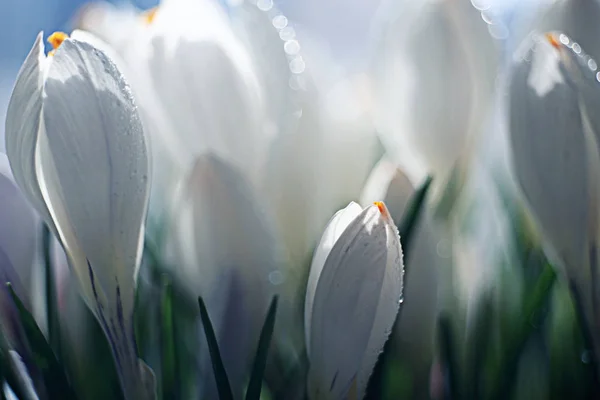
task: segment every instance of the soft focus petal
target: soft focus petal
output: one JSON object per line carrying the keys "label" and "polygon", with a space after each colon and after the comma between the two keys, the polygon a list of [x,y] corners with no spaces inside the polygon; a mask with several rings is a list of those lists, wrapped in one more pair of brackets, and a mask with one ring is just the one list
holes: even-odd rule
{"label": "soft focus petal", "polygon": [[495,46],[479,13],[468,0],[444,1],[435,0],[390,2],[381,5],[381,29],[374,67],[376,103],[375,112],[377,127],[386,150],[394,162],[402,166],[415,186],[428,174],[439,176],[437,182],[442,182],[458,158],[469,156],[486,112],[495,78]]}
{"label": "soft focus petal", "polygon": [[347,207],[337,212],[328,223],[321,239],[315,250],[312,263],[310,269],[306,293],[306,297],[304,314],[306,346],[310,355],[310,336],[314,298],[319,278],[326,260],[331,250],[336,242],[348,226],[362,211],[362,206],[352,201]]}
{"label": "soft focus petal", "polygon": [[381,205],[368,207],[354,219],[339,238],[327,258],[317,285],[312,315],[310,368],[309,375],[309,393],[311,398],[339,399],[346,396],[351,387],[355,383],[359,399],[363,397],[370,374],[390,332],[398,310],[402,291],[402,277],[403,271],[402,252],[397,231],[385,206]]}
{"label": "soft focus petal", "polygon": [[532,50],[528,50],[523,60],[518,60],[513,70],[510,87],[510,134],[514,172],[522,191],[543,231],[545,237],[562,263],[575,274],[583,273],[587,260],[589,209],[589,180],[590,174],[586,152],[587,144],[593,135],[588,130],[582,117],[579,92],[561,59],[561,48],[543,38],[534,43]]}
{"label": "soft focus petal", "polygon": [[[278,245],[270,223],[246,177],[234,167],[216,156],[209,154],[198,158],[181,191],[181,197],[176,207],[169,237],[173,245],[169,250],[173,258],[173,274],[187,289],[191,297],[203,296],[215,328],[226,369],[234,390],[241,389],[245,381],[249,363],[254,353],[257,338],[271,297],[286,277],[279,269],[281,262]],[[203,353],[208,380],[213,385],[211,364],[206,349]]]}
{"label": "soft focus petal", "polygon": [[168,114],[174,130],[184,145],[185,152],[180,155],[190,168],[195,156],[209,150],[244,171],[255,180],[261,169],[270,138],[263,124],[263,95],[249,54],[228,25],[227,17],[219,5],[211,0],[192,1],[186,0],[170,0],[161,4],[148,31],[148,38],[153,54],[148,60],[151,79],[163,108]]}
{"label": "soft focus petal", "polygon": [[298,110],[299,106],[296,92],[297,88],[293,88],[294,80],[298,78],[291,70],[291,66],[300,55],[301,47],[289,20],[271,4],[258,4],[254,2],[245,0],[231,7],[229,13],[233,28],[249,50],[252,60],[259,75],[265,95],[265,104],[270,120],[267,129],[275,129],[280,134],[286,134],[289,130],[294,128],[295,114]]}

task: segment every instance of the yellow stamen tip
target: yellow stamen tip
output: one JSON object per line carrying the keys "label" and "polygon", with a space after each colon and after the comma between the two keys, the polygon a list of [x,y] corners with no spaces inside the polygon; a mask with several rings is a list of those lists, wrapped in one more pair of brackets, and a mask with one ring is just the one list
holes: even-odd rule
{"label": "yellow stamen tip", "polygon": [[387,208],[384,203],[380,201],[377,201],[373,203],[378,208],[382,215],[386,216],[388,215],[388,211]]}
{"label": "yellow stamen tip", "polygon": [[546,33],[546,38],[551,45],[557,49],[560,49],[560,43],[552,33]]}
{"label": "yellow stamen tip", "polygon": [[[49,36],[47,40],[49,44],[53,47],[54,50],[58,49],[60,46],[64,41],[65,40],[69,38],[68,34],[67,34],[63,32],[55,32]],[[49,54],[51,55],[53,54],[52,50]]]}
{"label": "yellow stamen tip", "polygon": [[146,24],[150,25],[154,20],[156,16],[157,10],[158,12],[158,7],[154,7],[142,13],[142,17]]}

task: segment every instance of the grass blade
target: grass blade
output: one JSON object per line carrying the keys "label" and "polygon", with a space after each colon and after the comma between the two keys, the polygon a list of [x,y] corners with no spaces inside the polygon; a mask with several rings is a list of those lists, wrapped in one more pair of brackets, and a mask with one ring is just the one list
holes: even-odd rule
{"label": "grass blade", "polygon": [[246,400],[259,400],[261,392],[264,373],[266,365],[269,348],[274,328],[278,301],[278,296],[274,296],[272,300],[263,326],[261,332],[248,388],[246,394]]}
{"label": "grass blade", "polygon": [[220,400],[233,400],[233,396],[228,378],[221,357],[213,327],[208,314],[205,304],[201,296],[198,300],[200,310],[200,314],[208,345],[216,383]]}
{"label": "grass blade", "polygon": [[77,398],[65,374],[63,369],[34,319],[13,290],[12,285],[8,283],[8,289],[18,311],[19,317],[29,343],[31,347],[31,351],[34,357],[34,361],[36,365],[41,371],[48,398],[73,399]]}

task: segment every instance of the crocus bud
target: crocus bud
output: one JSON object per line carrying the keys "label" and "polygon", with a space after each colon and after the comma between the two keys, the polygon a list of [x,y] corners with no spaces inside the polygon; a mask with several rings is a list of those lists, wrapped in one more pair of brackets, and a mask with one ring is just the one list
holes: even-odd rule
{"label": "crocus bud", "polygon": [[310,362],[309,379],[309,398],[314,399],[343,399],[351,393],[361,399],[364,395],[369,377],[392,328],[401,301],[403,282],[403,259],[398,232],[385,205],[379,202],[364,209],[355,203],[351,203],[344,209],[337,212],[330,221],[314,254],[308,283],[305,306],[305,320],[306,342]]}

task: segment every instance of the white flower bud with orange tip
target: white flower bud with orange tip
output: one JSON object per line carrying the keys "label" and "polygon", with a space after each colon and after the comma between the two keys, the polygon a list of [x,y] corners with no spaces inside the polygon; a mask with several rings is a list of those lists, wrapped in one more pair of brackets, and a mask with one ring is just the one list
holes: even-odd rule
{"label": "white flower bud with orange tip", "polygon": [[306,341],[310,364],[309,375],[309,398],[314,399],[344,399],[351,391],[358,399],[364,396],[368,380],[392,328],[401,300],[403,284],[403,259],[398,232],[385,205],[378,202],[364,209],[355,203],[350,203],[345,209],[338,211],[330,221],[315,251],[308,283],[305,306],[305,321]]}
{"label": "white flower bud with orange tip", "polygon": [[55,50],[46,57],[40,32],[18,75],[8,108],[6,123],[6,149],[11,168],[17,184],[62,244],[86,302],[99,321],[110,343],[126,397],[152,396],[152,390],[145,385],[152,376],[146,366],[139,362],[133,334],[133,311],[135,280],[141,257],[150,181],[150,163],[146,139],[129,87],[114,64],[103,52],[87,43],[71,39],[62,32],[48,37]]}

